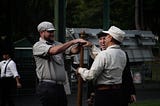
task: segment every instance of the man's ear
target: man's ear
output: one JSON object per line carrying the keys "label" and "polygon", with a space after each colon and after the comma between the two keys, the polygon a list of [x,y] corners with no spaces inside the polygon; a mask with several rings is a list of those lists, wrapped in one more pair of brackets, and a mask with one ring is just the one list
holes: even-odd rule
{"label": "man's ear", "polygon": [[38,32],[41,34],[44,32],[42,31]]}
{"label": "man's ear", "polygon": [[110,41],[112,41],[113,37],[110,35],[106,36],[106,38]]}

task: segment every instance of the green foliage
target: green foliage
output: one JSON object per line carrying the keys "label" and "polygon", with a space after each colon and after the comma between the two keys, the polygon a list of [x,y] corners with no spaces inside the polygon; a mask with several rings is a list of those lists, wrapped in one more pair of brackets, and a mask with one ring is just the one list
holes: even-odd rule
{"label": "green foliage", "polygon": [[160,106],[160,100],[149,100],[147,101],[148,100],[144,101],[138,102],[128,105],[131,106]]}
{"label": "green foliage", "polygon": [[102,23],[103,9],[102,11],[103,2],[99,0],[90,0],[92,1],[84,0],[80,0],[74,1],[76,0],[70,0],[70,2],[68,2],[66,16],[67,14],[67,21],[66,19],[67,23],[67,27],[92,27],[97,28],[101,27],[102,29]]}
{"label": "green foliage", "polygon": [[145,0],[144,3],[144,18],[146,29],[154,31],[153,32],[153,33],[159,36],[160,36],[160,13],[159,15],[160,11],[160,7],[159,9],[160,5],[160,1],[158,0]]}
{"label": "green foliage", "polygon": [[[32,34],[37,34],[37,32],[36,28],[38,23],[45,20],[48,21],[54,22],[54,10],[55,0],[9,0],[11,1],[5,0],[1,0],[1,4],[0,5],[1,8],[0,13],[1,11],[0,18],[0,32],[4,34],[6,33],[6,34],[14,36],[14,40],[17,40],[27,35]],[[66,27],[81,27],[98,28],[102,28],[103,26],[103,20],[104,0],[66,0]],[[109,16],[110,16],[109,24],[111,25],[115,25],[123,29],[131,29],[131,30],[135,29],[135,21],[134,23],[135,17],[135,0],[110,0],[110,12]],[[160,14],[159,16],[160,10],[160,1],[158,0],[143,0],[144,5],[143,6],[144,14],[143,16],[144,20],[145,30],[149,30],[153,31],[154,34],[159,35],[160,35]]]}
{"label": "green foliage", "polygon": [[[103,1],[97,0],[93,0],[89,1],[85,0],[80,0],[74,1],[76,0],[70,0],[70,2],[68,2],[67,9],[67,26],[70,27],[87,27],[98,28],[102,28],[103,24]],[[115,25],[125,29],[133,29],[134,27],[134,0],[114,0],[110,1],[110,25]],[[74,4],[74,8],[73,6]]]}
{"label": "green foliage", "polygon": [[110,20],[111,24],[110,22],[111,25],[115,25],[121,28],[126,29],[134,29],[134,25],[135,27],[134,22],[134,0],[115,0],[111,2],[110,5],[110,18],[111,22]]}

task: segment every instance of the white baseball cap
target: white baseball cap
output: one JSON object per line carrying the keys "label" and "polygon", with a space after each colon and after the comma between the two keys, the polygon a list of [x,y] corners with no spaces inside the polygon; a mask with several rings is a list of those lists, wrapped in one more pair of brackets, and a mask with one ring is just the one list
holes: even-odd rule
{"label": "white baseball cap", "polygon": [[37,27],[38,32],[47,30],[48,31],[52,31],[56,30],[52,23],[51,22],[43,21],[45,22],[41,22]]}
{"label": "white baseball cap", "polygon": [[121,43],[123,40],[125,36],[125,32],[118,28],[119,27],[111,26],[108,31],[101,31],[104,33],[111,35],[113,38]]}

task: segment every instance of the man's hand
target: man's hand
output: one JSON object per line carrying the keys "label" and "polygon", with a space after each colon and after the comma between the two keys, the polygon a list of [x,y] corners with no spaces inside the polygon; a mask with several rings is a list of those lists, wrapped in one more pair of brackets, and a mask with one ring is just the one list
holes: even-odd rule
{"label": "man's hand", "polygon": [[92,47],[93,46],[92,42],[87,41],[83,46],[84,47]]}
{"label": "man's hand", "polygon": [[80,39],[76,39],[72,40],[73,44],[78,44],[76,43],[83,45],[87,43],[87,41],[83,39],[79,38]]}
{"label": "man's hand", "polygon": [[76,71],[76,75],[78,76],[79,75],[78,71],[80,67],[78,67]]}
{"label": "man's hand", "polygon": [[136,95],[131,95],[130,102],[131,103],[136,102]]}
{"label": "man's hand", "polygon": [[75,46],[71,48],[71,54],[76,54],[80,52],[80,48],[87,43],[87,41],[82,39],[76,39],[72,40],[73,45],[74,44],[78,44],[78,46]]}
{"label": "man's hand", "polygon": [[92,47],[93,46],[92,42],[87,41],[83,39],[76,39],[76,42],[80,43],[79,44],[79,46],[88,47]]}
{"label": "man's hand", "polygon": [[18,82],[17,84],[17,88],[21,88],[22,87],[21,83]]}
{"label": "man's hand", "polygon": [[93,106],[94,102],[95,94],[93,91],[90,95],[90,98],[87,99],[87,102],[89,106]]}

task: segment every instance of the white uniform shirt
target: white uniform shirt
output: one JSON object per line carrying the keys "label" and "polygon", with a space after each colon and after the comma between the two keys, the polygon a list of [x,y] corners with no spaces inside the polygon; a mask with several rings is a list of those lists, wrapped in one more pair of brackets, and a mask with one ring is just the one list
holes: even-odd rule
{"label": "white uniform shirt", "polygon": [[[17,71],[16,65],[14,61],[9,59],[8,60],[4,60],[0,62],[0,69],[1,69],[1,77],[14,77],[15,78],[16,76],[19,76],[18,72]],[[6,65],[7,65],[7,68],[6,68],[6,74],[5,74],[5,67],[6,67]],[[7,63],[9,64],[7,65]],[[9,63],[8,62],[9,62]]]}
{"label": "white uniform shirt", "polygon": [[118,45],[111,45],[113,46],[109,46],[106,50],[102,51],[96,56],[94,61],[90,69],[91,70],[89,70],[85,68],[79,68],[79,70],[78,71],[83,79],[84,80],[90,80],[94,78],[97,80],[97,84],[107,84],[105,85],[114,84],[118,84],[122,83],[122,73],[126,65],[126,55],[124,51],[120,49],[120,46]]}

